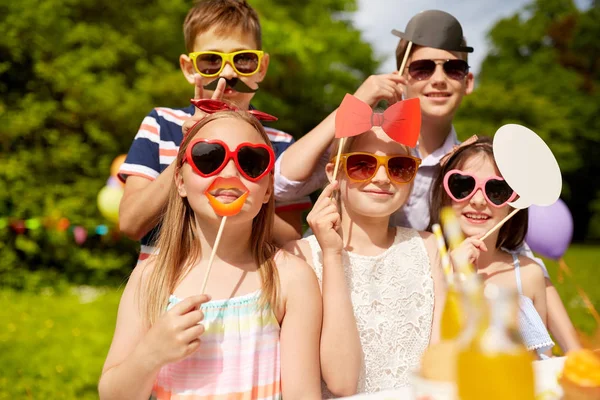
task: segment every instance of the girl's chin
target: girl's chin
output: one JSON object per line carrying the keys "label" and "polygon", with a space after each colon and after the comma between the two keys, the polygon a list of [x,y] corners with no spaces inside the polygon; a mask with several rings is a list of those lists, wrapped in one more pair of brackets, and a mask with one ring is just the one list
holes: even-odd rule
{"label": "girl's chin", "polygon": [[352,210],[353,213],[359,216],[366,218],[379,218],[390,217],[397,209],[390,207],[379,207],[375,209],[373,207],[369,207],[369,209],[361,209],[357,208]]}
{"label": "girl's chin", "polygon": [[486,233],[489,229],[480,225],[474,226],[467,223],[463,224],[462,223],[462,228],[463,232],[466,237],[470,237],[478,235],[482,235]]}

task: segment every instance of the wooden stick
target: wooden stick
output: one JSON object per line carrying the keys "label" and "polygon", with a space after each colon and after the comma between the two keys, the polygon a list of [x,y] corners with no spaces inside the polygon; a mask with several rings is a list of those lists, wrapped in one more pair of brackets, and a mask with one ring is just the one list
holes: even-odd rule
{"label": "wooden stick", "polygon": [[515,209],[506,217],[495,226],[488,231],[484,236],[479,239],[483,241],[494,232],[497,230],[514,215],[522,209]]}
{"label": "wooden stick", "polygon": [[335,166],[334,168],[333,177],[332,181],[335,181],[337,176],[341,157],[342,150],[344,146],[346,137],[341,137],[340,142],[338,149]]}
{"label": "wooden stick", "polygon": [[402,61],[401,66],[398,72],[400,74],[398,75],[403,75],[403,71],[404,71],[409,54],[412,47],[412,41],[409,41]]}
{"label": "wooden stick", "polygon": [[221,221],[221,222],[215,241],[209,260],[208,267],[206,272],[200,293],[204,294],[213,262],[216,254],[224,228],[228,216],[224,216]]}

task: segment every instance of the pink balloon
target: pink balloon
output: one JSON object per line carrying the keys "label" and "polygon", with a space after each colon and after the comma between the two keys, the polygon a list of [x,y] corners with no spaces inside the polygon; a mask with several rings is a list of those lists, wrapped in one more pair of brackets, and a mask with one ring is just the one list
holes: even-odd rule
{"label": "pink balloon", "polygon": [[557,260],[563,256],[570,244],[573,234],[573,218],[566,204],[560,199],[550,206],[541,206],[533,205],[529,207],[528,230],[525,241],[533,251],[549,258]]}
{"label": "pink balloon", "polygon": [[75,226],[73,230],[73,233],[75,241],[78,245],[82,245],[85,241],[87,238],[87,230],[83,227],[79,226]]}

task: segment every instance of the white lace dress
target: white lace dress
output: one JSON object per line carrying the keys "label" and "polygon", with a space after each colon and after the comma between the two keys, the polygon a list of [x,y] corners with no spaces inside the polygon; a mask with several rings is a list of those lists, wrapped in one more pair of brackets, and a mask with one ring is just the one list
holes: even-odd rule
{"label": "white lace dress", "polygon": [[[367,393],[408,386],[410,372],[419,367],[421,356],[429,342],[433,317],[434,297],[434,287],[429,258],[423,240],[416,230],[398,227],[393,245],[379,256],[365,256],[343,251],[343,263],[356,319],[364,356],[363,366],[359,380],[358,393]],[[322,284],[322,252],[314,234],[306,239],[310,245],[312,254],[312,263],[320,284]],[[333,397],[330,392],[324,389],[323,398]]]}

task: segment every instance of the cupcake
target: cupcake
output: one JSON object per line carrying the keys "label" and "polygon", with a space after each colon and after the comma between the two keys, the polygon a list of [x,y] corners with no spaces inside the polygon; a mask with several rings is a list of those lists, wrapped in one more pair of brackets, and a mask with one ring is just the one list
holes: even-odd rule
{"label": "cupcake", "polygon": [[581,349],[583,350],[572,351],[567,354],[563,370],[559,380],[563,390],[564,394],[563,400],[596,400],[600,399],[600,356],[589,349]]}

